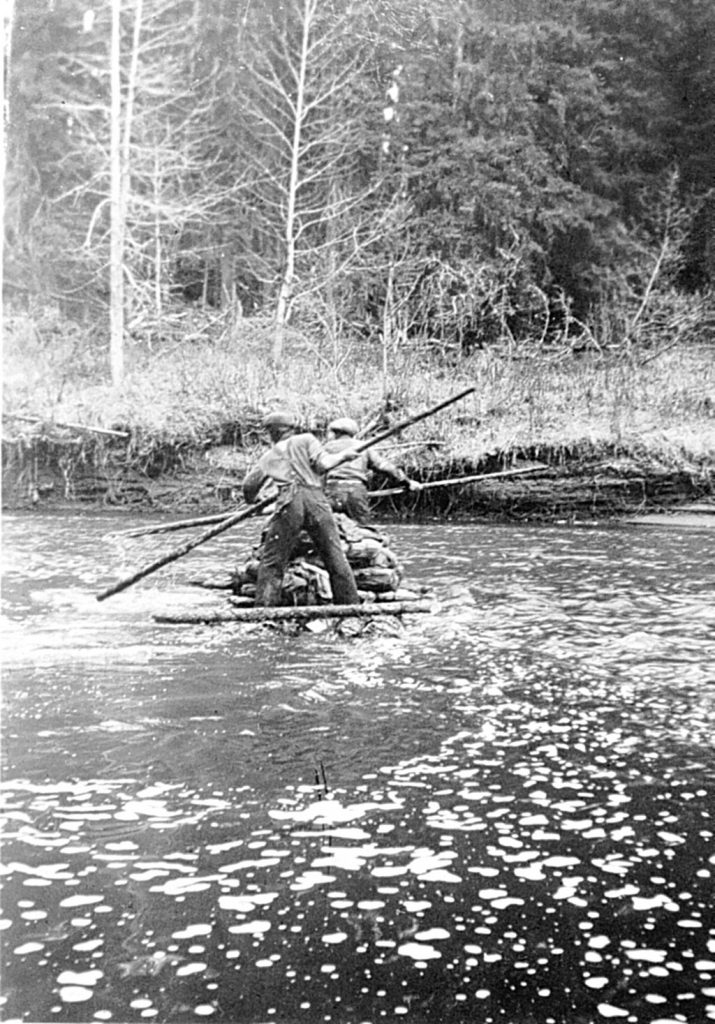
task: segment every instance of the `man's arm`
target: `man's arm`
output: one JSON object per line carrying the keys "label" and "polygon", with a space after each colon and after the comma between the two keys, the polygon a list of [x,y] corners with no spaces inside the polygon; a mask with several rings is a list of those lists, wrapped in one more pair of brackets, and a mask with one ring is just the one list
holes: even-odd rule
{"label": "man's arm", "polygon": [[259,463],[246,476],[243,481],[243,495],[247,503],[253,503],[267,478]]}
{"label": "man's arm", "polygon": [[410,479],[406,473],[389,460],[385,458],[375,451],[371,449],[367,451],[368,457],[368,465],[371,470],[375,470],[386,474],[410,490],[421,490],[421,485],[417,482]]}

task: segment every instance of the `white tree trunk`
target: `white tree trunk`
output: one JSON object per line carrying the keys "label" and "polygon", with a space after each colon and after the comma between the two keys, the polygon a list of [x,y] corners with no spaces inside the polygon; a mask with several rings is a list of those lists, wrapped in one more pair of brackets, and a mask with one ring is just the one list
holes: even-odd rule
{"label": "white tree trunk", "polygon": [[111,123],[110,146],[111,180],[110,187],[111,197],[110,344],[112,383],[117,386],[122,382],[124,371],[124,326],[125,318],[124,259],[126,232],[127,204],[130,184],[130,151],[134,97],[139,61],[139,44],[144,0],[136,0],[132,47],[123,124],[122,119],[121,75],[121,0],[112,0],[111,66],[110,70],[111,88]]}
{"label": "white tree trunk", "polygon": [[[0,127],[0,181],[5,181],[6,163],[6,125],[9,125],[9,101],[5,86],[10,80],[10,64],[14,10],[14,0],[8,0],[5,13],[4,36],[2,43],[2,79],[0,83],[0,93],[2,109],[0,113],[1,120]],[[0,202],[0,237],[5,238],[5,210],[4,203]],[[4,281],[4,246],[0,246],[0,281]]]}
{"label": "white tree trunk", "polygon": [[305,96],[310,37],[317,0],[304,0],[302,23],[302,37],[295,98],[292,146],[285,221],[285,263],[277,302],[273,357],[274,363],[278,364],[282,360],[284,344],[284,332],[289,316],[295,275],[296,221],[296,206],[299,183],[303,120],[305,115]]}
{"label": "white tree trunk", "polygon": [[111,108],[110,147],[110,192],[111,214],[110,263],[110,356],[112,383],[118,387],[122,382],[124,370],[124,286],[123,270],[124,227],[121,125],[121,88],[120,65],[121,0],[112,0],[112,22],[110,54]]}
{"label": "white tree trunk", "polygon": [[161,318],[163,309],[163,293],[162,270],[163,253],[160,214],[159,216],[161,193],[161,174],[159,165],[158,144],[154,160],[154,174],[152,183],[154,196],[154,270],[153,274],[154,294],[154,312],[158,323]]}

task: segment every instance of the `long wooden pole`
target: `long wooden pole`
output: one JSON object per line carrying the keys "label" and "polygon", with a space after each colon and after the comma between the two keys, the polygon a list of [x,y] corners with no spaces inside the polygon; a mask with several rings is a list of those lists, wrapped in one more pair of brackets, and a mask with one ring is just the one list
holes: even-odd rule
{"label": "long wooden pole", "polygon": [[238,608],[223,612],[211,612],[162,614],[154,615],[154,620],[161,623],[182,624],[206,624],[238,622],[304,621],[323,618],[372,618],[378,616],[391,616],[416,613],[429,613],[434,610],[431,602],[395,602],[371,603],[359,605],[336,605],[277,607],[260,607]]}
{"label": "long wooden pole", "polygon": [[122,537],[133,538],[153,534],[171,532],[193,527],[204,526],[224,522],[234,514],[233,512],[223,512],[195,518],[173,521],[168,523],[113,532],[109,535],[116,537]]}
{"label": "long wooden pole", "polygon": [[[484,474],[463,476],[463,477],[441,479],[421,484],[420,493],[427,489],[454,486],[492,479],[536,472],[548,468],[547,464],[536,464],[531,466]],[[403,486],[367,492],[370,497],[383,497],[408,493]]]}
{"label": "long wooden pole", "polygon": [[192,550],[219,535],[239,522],[257,514],[274,501],[273,495],[234,514],[218,525],[180,547],[173,550],[152,563],[97,595],[97,600],[101,601],[120,592],[166,565],[180,558]]}
{"label": "long wooden pole", "polygon": [[[181,557],[200,545],[217,536],[237,523],[260,512],[275,500],[273,495],[229,517],[224,521],[197,538],[174,550],[98,595],[96,600],[101,601],[127,588],[136,582]],[[425,411],[407,418],[381,433],[357,446],[357,451],[361,452],[385,440],[409,426],[434,414],[475,391],[476,387],[471,387]]]}
{"label": "long wooden pole", "polygon": [[475,391],[476,387],[472,386],[433,407],[405,419],[401,421],[377,435],[366,440],[357,446],[357,451],[361,452],[391,437],[412,425],[437,413],[450,405],[455,403]]}
{"label": "long wooden pole", "polygon": [[[208,516],[191,519],[173,521],[168,523],[116,532],[110,536],[133,538],[152,534],[170,532],[226,521],[232,513],[217,513]],[[548,468],[545,464],[539,463],[531,466],[490,473],[429,481],[421,485],[420,491],[433,488],[454,486],[492,479],[536,472]],[[372,498],[378,498],[409,493],[403,486],[369,491],[368,496]]]}
{"label": "long wooden pole", "polygon": [[[431,408],[401,421],[382,433],[362,443],[358,450],[362,451],[405,429],[412,424],[430,416],[461,399],[474,392],[476,388],[472,387]],[[137,537],[150,534],[168,532],[208,524],[227,521],[231,514],[217,513],[213,515],[194,519],[180,520],[160,525],[123,531],[120,535],[130,537]],[[399,493],[403,489],[399,488],[393,491],[373,492],[378,496],[394,493]]]}

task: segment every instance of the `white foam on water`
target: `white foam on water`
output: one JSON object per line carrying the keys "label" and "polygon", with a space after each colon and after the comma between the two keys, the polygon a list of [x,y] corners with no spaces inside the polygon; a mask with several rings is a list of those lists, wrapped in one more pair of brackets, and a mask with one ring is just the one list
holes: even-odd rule
{"label": "white foam on water", "polygon": [[264,920],[255,920],[231,926],[228,929],[231,934],[250,934],[255,935],[262,934],[270,930],[271,926],[271,922]]}
{"label": "white foam on water", "polygon": [[640,890],[638,886],[629,884],[617,889],[606,890],[603,895],[607,898],[612,898],[616,899],[624,897],[638,894]]}
{"label": "white foam on water", "polygon": [[597,1006],[598,1011],[603,1017],[610,1018],[617,1018],[628,1017],[628,1011],[610,1004],[602,1003]]}
{"label": "white foam on water", "polygon": [[305,891],[315,886],[336,881],[335,875],[327,875],[317,871],[306,871],[290,885],[290,889],[294,891]]}
{"label": "white foam on water", "polygon": [[92,951],[104,945],[104,939],[89,940],[75,944],[72,948],[78,952]]}
{"label": "white foam on water", "polygon": [[312,861],[312,866],[315,868],[341,869],[347,871],[360,871],[365,865],[365,860],[346,851],[336,850],[334,856],[317,858]]}
{"label": "white foam on water", "polygon": [[463,880],[460,876],[442,869],[436,869],[417,876],[423,881],[455,883],[459,883]]}
{"label": "white foam on water", "polygon": [[82,972],[66,971],[61,972],[57,978],[57,983],[61,985],[69,985],[90,986],[96,984],[98,980],[104,976],[103,971],[97,969]]}
{"label": "white foam on water", "polygon": [[498,888],[490,889],[487,888],[479,890],[478,894],[479,898],[484,900],[489,901],[506,897],[508,894],[508,890]]}
{"label": "white foam on water", "polygon": [[59,997],[65,1003],[75,1003],[87,1001],[93,997],[94,993],[92,989],[86,988],[79,986],[62,986],[59,991]]}
{"label": "white foam on water", "polygon": [[625,954],[629,959],[637,961],[644,961],[658,964],[663,962],[667,955],[666,951],[648,948],[640,949],[626,949]]}
{"label": "white foam on water", "polygon": [[172,933],[171,937],[175,939],[187,939],[202,935],[209,935],[212,930],[212,925],[203,923],[205,924],[196,924],[190,925],[180,931],[174,932]]}
{"label": "white foam on water", "polygon": [[61,901],[59,906],[71,908],[102,903],[103,897],[101,896],[85,896],[77,894],[79,895],[69,897]]}
{"label": "white foam on water", "polygon": [[441,958],[441,953],[430,945],[414,942],[408,942],[398,947],[397,954],[418,961],[424,961]]}
{"label": "white foam on water", "polygon": [[405,900],[403,904],[406,910],[411,913],[418,913],[429,908],[432,904],[431,901],[421,900]]}
{"label": "white foam on water", "polygon": [[190,963],[184,964],[178,967],[176,971],[176,976],[188,976],[193,974],[202,973],[207,969],[207,964],[203,962],[192,962]]}
{"label": "white foam on water", "polygon": [[32,942],[28,942],[13,949],[13,954],[21,956],[44,950],[44,943]]}

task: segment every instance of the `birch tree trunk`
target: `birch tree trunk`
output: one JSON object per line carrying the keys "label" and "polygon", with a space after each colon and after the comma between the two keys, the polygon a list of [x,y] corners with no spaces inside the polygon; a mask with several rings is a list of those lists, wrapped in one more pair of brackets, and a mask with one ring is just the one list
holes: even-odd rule
{"label": "birch tree trunk", "polygon": [[110,145],[110,204],[111,212],[110,265],[110,358],[112,382],[116,387],[122,383],[124,371],[124,289],[123,266],[124,230],[121,113],[121,77],[120,73],[121,51],[120,41],[121,25],[121,0],[112,0],[112,10],[110,56],[111,108]]}
{"label": "birch tree trunk", "polygon": [[317,0],[304,0],[302,23],[302,34],[294,106],[294,116],[292,146],[285,221],[285,263],[277,301],[275,333],[273,351],[273,361],[277,364],[282,360],[284,347],[284,332],[289,316],[295,275],[296,223],[296,206],[299,181],[303,122],[305,114],[305,99],[306,79],[311,31],[316,8]]}
{"label": "birch tree trunk", "polygon": [[274,300],[271,360],[275,366],[285,359],[287,324],[313,332],[319,327],[321,344],[330,327],[321,317],[328,293],[344,286],[346,268],[360,264],[363,253],[383,234],[370,199],[375,187],[364,175],[366,100],[362,76],[373,53],[371,41],[352,37],[357,15],[328,0],[285,0],[281,3],[254,8],[245,57],[243,124],[251,176],[251,208],[265,240],[256,256],[256,245],[249,256],[255,276]]}
{"label": "birch tree trunk", "polygon": [[127,211],[130,183],[131,143],[134,101],[139,63],[139,53],[143,6],[143,0],[136,0],[131,53],[123,120],[121,85],[121,0],[112,0],[112,18],[110,72],[111,90],[110,171],[111,211],[110,272],[110,356],[112,381],[115,386],[121,385],[124,374],[124,334],[125,312],[124,269]]}
{"label": "birch tree trunk", "polygon": [[153,222],[153,240],[154,258],[153,277],[154,299],[154,310],[157,320],[161,319],[163,308],[163,278],[162,274],[163,252],[160,215],[161,193],[161,174],[157,144],[154,160],[154,171],[152,183],[154,201]]}

